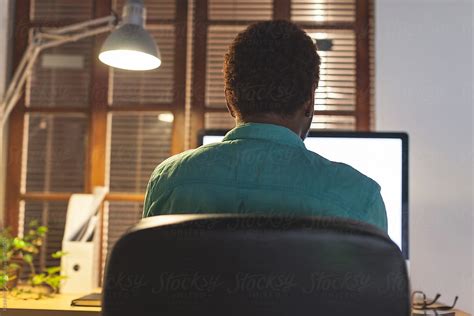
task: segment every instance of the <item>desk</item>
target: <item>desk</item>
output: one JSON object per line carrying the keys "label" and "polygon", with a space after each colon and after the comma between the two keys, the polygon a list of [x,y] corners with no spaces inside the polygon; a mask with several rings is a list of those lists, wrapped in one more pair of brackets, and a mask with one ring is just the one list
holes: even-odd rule
{"label": "desk", "polygon": [[3,299],[0,294],[0,314],[3,316],[76,316],[99,316],[101,309],[98,307],[78,307],[70,305],[72,300],[91,293],[86,293],[82,294],[58,294],[51,298],[45,298],[37,300],[31,299],[26,300],[13,297],[10,295],[7,296],[7,310],[3,312]]}
{"label": "desk", "polygon": [[455,309],[454,311],[456,312],[455,315],[458,316],[471,316],[471,315],[462,311]]}
{"label": "desk", "polygon": [[[40,300],[27,300],[19,299],[9,296],[7,300],[7,309],[5,313],[0,308],[0,314],[3,316],[78,316],[100,316],[100,308],[96,307],[80,307],[70,306],[72,300],[79,297],[84,296],[79,294],[59,294],[51,298],[44,298]],[[456,309],[456,316],[469,316],[471,315]]]}

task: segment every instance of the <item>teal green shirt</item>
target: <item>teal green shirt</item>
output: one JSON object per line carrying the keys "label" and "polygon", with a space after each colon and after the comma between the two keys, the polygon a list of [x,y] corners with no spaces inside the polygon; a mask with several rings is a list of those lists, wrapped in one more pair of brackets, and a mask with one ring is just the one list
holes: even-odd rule
{"label": "teal green shirt", "polygon": [[292,131],[282,126],[267,124],[248,123],[237,126],[226,135],[222,142],[206,145],[174,156],[161,163],[154,171],[149,182],[146,194],[143,213],[144,217],[166,214],[205,213],[230,213],[293,216],[331,216],[349,218],[367,222],[387,231],[387,219],[384,203],[380,194],[380,186],[374,181],[346,164],[332,162],[313,152],[306,149],[302,140]]}

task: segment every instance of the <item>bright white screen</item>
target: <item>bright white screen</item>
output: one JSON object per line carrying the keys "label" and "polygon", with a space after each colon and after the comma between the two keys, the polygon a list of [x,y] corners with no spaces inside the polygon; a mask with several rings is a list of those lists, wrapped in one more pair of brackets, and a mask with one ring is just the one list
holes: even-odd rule
{"label": "bright white screen", "polygon": [[[395,138],[353,138],[331,137],[308,137],[305,141],[306,148],[313,151],[326,158],[333,161],[346,163],[376,181],[381,187],[381,193],[386,207],[388,220],[388,233],[390,238],[402,249],[402,140]],[[203,145],[221,141],[224,136],[204,136],[203,141]]]}

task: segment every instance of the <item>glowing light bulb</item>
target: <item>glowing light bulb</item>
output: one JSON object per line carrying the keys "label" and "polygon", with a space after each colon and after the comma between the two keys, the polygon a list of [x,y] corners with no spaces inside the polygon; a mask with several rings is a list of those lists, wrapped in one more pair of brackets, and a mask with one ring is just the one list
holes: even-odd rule
{"label": "glowing light bulb", "polygon": [[103,51],[99,55],[99,60],[104,63],[110,66],[117,68],[128,70],[133,70],[138,71],[149,70],[157,68],[161,65],[161,60],[155,56],[139,51],[131,50],[120,49],[116,50]]}

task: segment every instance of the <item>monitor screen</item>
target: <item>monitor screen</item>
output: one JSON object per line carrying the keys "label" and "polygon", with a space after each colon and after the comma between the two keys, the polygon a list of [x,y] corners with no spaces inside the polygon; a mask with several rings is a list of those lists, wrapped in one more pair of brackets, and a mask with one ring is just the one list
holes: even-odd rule
{"label": "monitor screen", "polygon": [[[311,132],[305,142],[306,148],[328,159],[333,161],[346,163],[376,181],[381,187],[381,193],[386,207],[388,220],[388,233],[390,237],[401,249],[406,259],[408,259],[408,136],[404,133],[382,133],[372,132],[368,133],[356,132]],[[206,131],[201,135],[200,144],[207,144],[221,141],[227,131]]]}

